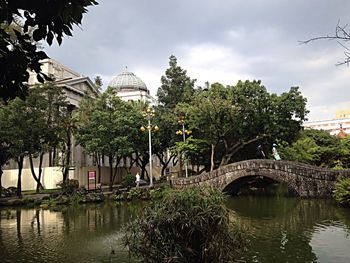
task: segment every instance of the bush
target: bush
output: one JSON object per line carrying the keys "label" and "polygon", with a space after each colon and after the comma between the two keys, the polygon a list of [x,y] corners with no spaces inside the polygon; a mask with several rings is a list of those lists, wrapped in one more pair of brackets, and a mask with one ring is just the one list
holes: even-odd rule
{"label": "bush", "polygon": [[79,181],[74,179],[67,179],[66,181],[62,181],[57,184],[58,187],[60,187],[63,194],[69,195],[73,194],[78,190],[79,186]]}
{"label": "bush", "polygon": [[167,191],[169,191],[169,189],[157,188],[153,188],[155,189],[150,189],[150,199],[155,200],[155,199],[159,199],[163,198],[166,194]]}
{"label": "bush", "polygon": [[123,187],[130,188],[136,185],[135,183],[136,177],[132,174],[128,173],[122,180],[122,183]]}
{"label": "bush", "polygon": [[128,192],[127,196],[127,200],[139,199],[141,197],[141,193],[142,194],[140,189],[138,188],[133,188]]}
{"label": "bush", "polygon": [[17,189],[16,187],[12,187],[4,188],[2,186],[1,196],[5,197],[9,197],[16,196],[17,194]]}
{"label": "bush", "polygon": [[333,191],[333,196],[336,201],[340,204],[346,206],[350,206],[350,178],[341,178],[335,185],[335,187]]}
{"label": "bush", "polygon": [[234,262],[245,247],[245,243],[240,230],[230,221],[228,209],[224,206],[224,197],[222,193],[208,188],[203,189],[196,188],[183,191],[170,191],[160,200],[145,208],[141,216],[127,225],[124,239],[125,243],[132,255],[138,257],[145,262]]}

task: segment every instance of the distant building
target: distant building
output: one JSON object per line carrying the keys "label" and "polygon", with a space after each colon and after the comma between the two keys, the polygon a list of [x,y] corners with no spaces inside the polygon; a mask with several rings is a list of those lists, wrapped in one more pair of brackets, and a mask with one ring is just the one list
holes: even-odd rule
{"label": "distant building", "polygon": [[138,77],[134,73],[126,71],[127,69],[121,73],[113,78],[110,82],[108,86],[113,88],[117,94],[118,97],[125,101],[143,101],[147,102],[152,105],[156,104],[155,103],[155,99],[151,96],[149,91],[147,87],[143,81]]}
{"label": "distant building", "polygon": [[349,118],[350,118],[350,109],[345,109],[347,110],[340,110],[336,111],[336,119]]}
{"label": "distant building", "polygon": [[[72,70],[56,61],[52,59],[45,59],[41,61],[42,65],[41,69],[43,73],[53,78],[56,85],[63,87],[63,91],[64,91],[70,104],[78,108],[79,103],[85,95],[87,93],[92,94],[98,96],[97,88],[94,84],[89,77],[84,76]],[[28,82],[29,85],[34,85],[38,83],[36,77],[36,73],[31,72]]]}
{"label": "distant building", "polygon": [[345,137],[350,134],[350,118],[336,118],[338,119],[327,120],[317,121],[305,122],[303,125],[304,128],[309,129],[323,130],[328,132],[332,135],[333,135],[337,136],[341,138]]}

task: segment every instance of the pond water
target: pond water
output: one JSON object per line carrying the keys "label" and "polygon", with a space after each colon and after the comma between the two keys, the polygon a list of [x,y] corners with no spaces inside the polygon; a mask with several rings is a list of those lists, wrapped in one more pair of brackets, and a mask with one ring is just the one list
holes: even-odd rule
{"label": "pond water", "polygon": [[[121,227],[140,211],[140,205],[129,203],[118,204],[112,203],[105,203],[100,205],[90,205],[71,207],[64,207],[53,210],[35,209],[0,209],[0,262],[129,262],[128,254],[123,248]],[[350,262],[350,209],[343,209],[338,207],[326,200],[301,200],[294,198],[248,197],[233,197],[228,199],[227,205],[231,210],[235,219],[246,229],[249,240],[249,248],[242,258],[242,262],[333,262],[346,263]]]}

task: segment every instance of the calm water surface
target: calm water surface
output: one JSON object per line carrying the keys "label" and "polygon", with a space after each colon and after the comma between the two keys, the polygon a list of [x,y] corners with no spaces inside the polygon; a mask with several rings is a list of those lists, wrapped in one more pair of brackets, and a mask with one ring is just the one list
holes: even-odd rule
{"label": "calm water surface", "polygon": [[[129,262],[128,253],[123,249],[121,227],[140,211],[140,206],[130,203],[122,204],[106,203],[101,205],[94,205],[58,208],[54,210],[32,209],[0,209],[0,262]],[[333,262],[346,263],[350,262],[350,209],[342,209],[325,200],[301,200],[294,198],[238,197],[234,197],[227,200],[227,205],[232,211],[235,219],[246,229],[249,239],[249,249],[242,258],[242,262]]]}

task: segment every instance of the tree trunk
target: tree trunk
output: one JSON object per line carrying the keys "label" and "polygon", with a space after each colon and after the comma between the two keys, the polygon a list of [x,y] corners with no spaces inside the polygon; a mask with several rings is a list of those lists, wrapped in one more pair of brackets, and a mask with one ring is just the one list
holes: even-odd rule
{"label": "tree trunk", "polygon": [[38,179],[37,184],[36,191],[38,194],[40,189],[44,189],[44,188],[41,182],[42,172],[42,166],[43,162],[44,152],[42,152],[40,153],[39,162],[39,168]]}
{"label": "tree trunk", "polygon": [[161,156],[158,154],[156,154],[162,165],[161,174],[163,177],[165,172],[165,171],[171,161],[175,156],[173,155],[171,155],[167,161],[164,161],[162,157],[163,156]]}
{"label": "tree trunk", "polygon": [[3,172],[2,167],[0,167],[0,198],[2,195],[2,176]]}
{"label": "tree trunk", "polygon": [[56,147],[53,147],[53,150],[52,163],[51,165],[54,166],[56,166],[57,159],[56,161],[57,157],[56,158],[57,154],[57,150]]}
{"label": "tree trunk", "polygon": [[98,170],[98,182],[100,185],[101,181],[101,165],[102,164],[98,163],[98,168],[97,166]]}
{"label": "tree trunk", "polygon": [[101,162],[100,158],[101,159],[99,154],[98,153],[94,153],[94,157],[95,161],[94,160],[94,165],[97,166],[97,172],[98,170],[97,179],[97,183],[101,183]]}
{"label": "tree trunk", "polygon": [[117,156],[116,165],[115,163],[115,168],[113,176],[113,182],[114,182],[117,175],[117,168],[120,162],[121,158],[118,158]]}
{"label": "tree trunk", "polygon": [[183,177],[183,164],[182,155],[181,152],[178,156],[179,164],[179,177]]}
{"label": "tree trunk", "polygon": [[214,164],[215,151],[216,145],[215,144],[211,144],[211,162],[210,171],[213,171],[214,169],[214,168],[215,162]]}
{"label": "tree trunk", "polygon": [[68,179],[69,171],[70,162],[71,152],[71,134],[70,127],[68,127],[67,130],[67,140],[66,157],[64,167],[63,177],[63,181],[66,181]]}
{"label": "tree trunk", "polygon": [[52,149],[51,147],[48,153],[49,161],[49,167],[52,167],[53,166],[52,155]]}
{"label": "tree trunk", "polygon": [[109,163],[110,172],[109,177],[109,190],[112,191],[113,189],[113,156],[109,155],[108,157]]}
{"label": "tree trunk", "polygon": [[43,189],[43,187],[40,181],[41,181],[42,167],[43,153],[40,154],[39,165],[39,173],[37,178],[34,168],[32,154],[29,154],[30,167],[32,175],[37,184],[36,188],[36,192],[39,193],[39,189]]}
{"label": "tree trunk", "polygon": [[18,197],[22,197],[22,187],[21,180],[23,164],[24,157],[22,156],[21,156],[17,158],[18,169],[18,173],[17,190],[17,195]]}

